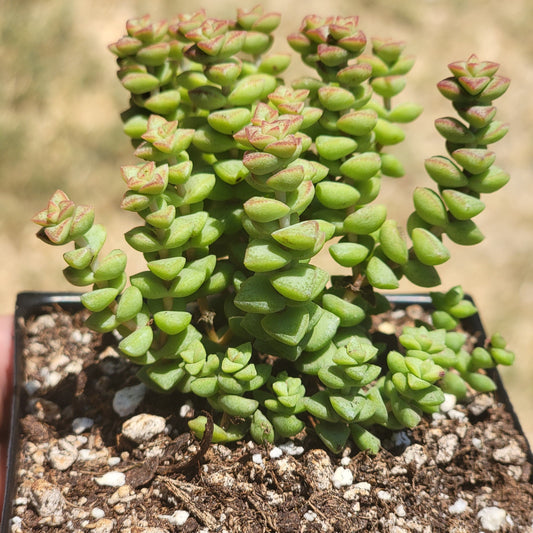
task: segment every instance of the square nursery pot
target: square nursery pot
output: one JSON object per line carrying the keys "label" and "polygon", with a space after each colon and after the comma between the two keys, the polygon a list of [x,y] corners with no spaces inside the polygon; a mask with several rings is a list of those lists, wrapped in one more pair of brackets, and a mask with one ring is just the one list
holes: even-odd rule
{"label": "square nursery pot", "polygon": [[[312,434],[268,449],[248,441],[229,445],[200,443],[188,434],[187,420],[193,416],[191,401],[178,393],[162,395],[145,390],[135,378],[135,367],[117,355],[114,336],[91,333],[83,324],[84,313],[77,294],[23,293],[18,296],[16,314],[15,393],[13,397],[8,469],[1,533],[39,531],[148,532],[291,532],[414,531],[425,532],[532,531],[533,516],[532,453],[498,374],[491,375],[498,385],[497,393],[474,396],[467,405],[450,405],[412,430],[381,434],[384,447],[375,457],[348,447],[340,458],[324,450]],[[428,295],[390,296],[394,311],[385,319],[399,325],[421,318],[432,302]],[[478,315],[463,324],[476,342],[483,343],[485,334]],[[135,418],[144,422],[144,438],[125,431],[125,421]],[[121,404],[113,391],[127,388],[133,403]],[[194,410],[205,408],[195,400]]]}

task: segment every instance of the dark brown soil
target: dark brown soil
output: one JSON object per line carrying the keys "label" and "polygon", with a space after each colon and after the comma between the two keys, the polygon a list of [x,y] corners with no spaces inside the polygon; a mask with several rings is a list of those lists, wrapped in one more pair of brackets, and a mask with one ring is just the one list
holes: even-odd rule
{"label": "dark brown soil", "polygon": [[[225,446],[198,442],[188,433],[187,420],[195,414],[186,407],[188,398],[178,394],[162,396],[148,391],[134,413],[122,418],[112,409],[115,390],[137,384],[134,367],[117,356],[113,337],[94,335],[83,326],[83,314],[70,315],[55,309],[25,323],[24,350],[26,386],[22,392],[21,438],[17,489],[12,511],[11,532],[50,531],[148,533],[181,532],[254,532],[428,532],[533,531],[533,502],[532,465],[527,458],[527,444],[500,401],[489,395],[473,397],[468,405],[449,405],[446,413],[429,418],[416,430],[383,435],[385,448],[375,457],[348,448],[341,458],[325,452],[313,435],[303,435],[290,447],[265,448],[248,441]],[[123,423],[139,413],[164,417],[167,428],[147,442],[137,444],[122,435]],[[123,486],[107,486],[96,483],[107,471],[126,475]],[[73,431],[73,420],[86,417],[95,422],[90,428]],[[394,316],[406,321],[420,311],[414,307]],[[195,401],[194,410],[199,411],[206,407]]]}

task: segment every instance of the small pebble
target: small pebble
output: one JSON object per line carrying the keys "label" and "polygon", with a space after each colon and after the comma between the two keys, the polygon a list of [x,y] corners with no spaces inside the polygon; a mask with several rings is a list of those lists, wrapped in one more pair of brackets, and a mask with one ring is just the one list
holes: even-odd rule
{"label": "small pebble", "polygon": [[410,446],[406,449],[402,455],[403,459],[406,465],[412,464],[418,469],[422,466],[427,462],[428,458],[422,446],[418,444],[415,444]]}
{"label": "small pebble", "polygon": [[525,452],[521,449],[516,441],[511,441],[510,444],[502,448],[498,449],[493,452],[493,458],[497,461],[504,464],[509,464],[518,465],[523,464],[526,460],[526,456]]}
{"label": "small pebble", "polygon": [[65,372],[69,374],[80,374],[83,369],[83,364],[79,361],[72,361],[66,365],[63,370]]}
{"label": "small pebble", "polygon": [[319,449],[313,449],[308,452],[304,458],[307,476],[309,482],[313,489],[319,491],[330,490],[332,486],[332,480],[334,472],[330,457],[325,450]]}
{"label": "small pebble", "polygon": [[358,494],[362,495],[366,495],[370,494],[371,488],[371,484],[367,482],[359,482],[352,486],[356,490]]}
{"label": "small pebble", "polygon": [[471,441],[473,446],[478,449],[481,449],[482,447],[482,443],[481,439],[477,438],[478,437],[473,437]]}
{"label": "small pebble", "polygon": [[408,473],[406,472],[408,472],[406,468],[399,465],[396,465],[392,467],[391,472],[392,475],[403,475]]}
{"label": "small pebble", "polygon": [[447,414],[447,415],[450,419],[455,420],[461,422],[463,422],[467,420],[467,415],[462,412],[458,410],[454,409],[450,409]]}
{"label": "small pebble", "polygon": [[282,456],[283,452],[279,447],[276,446],[272,448],[269,453],[270,458],[275,459],[279,458]]}
{"label": "small pebble", "polygon": [[43,479],[38,479],[32,483],[30,490],[30,499],[32,504],[39,516],[44,517],[62,517],[65,501],[58,486],[54,485]]}
{"label": "small pebble", "polygon": [[467,510],[468,506],[467,502],[462,498],[458,498],[453,505],[449,506],[448,511],[452,514],[461,514]]}
{"label": "small pebble", "polygon": [[135,497],[135,493],[130,485],[123,485],[116,490],[107,500],[108,505],[114,505],[120,502],[127,502]]}
{"label": "small pebble", "polygon": [[459,440],[458,436],[455,434],[447,434],[439,438],[437,442],[438,448],[438,452],[435,460],[437,464],[448,464],[452,459],[458,446]]}
{"label": "small pebble", "polygon": [[94,420],[90,418],[86,417],[75,418],[72,422],[72,429],[75,434],[80,434],[89,429],[93,426]]}
{"label": "small pebble", "polygon": [[78,459],[82,461],[90,461],[96,458],[96,454],[90,449],[85,449],[85,448],[80,450],[78,455]]}
{"label": "small pebble", "polygon": [[107,462],[108,466],[112,466],[111,467],[115,466],[121,462],[121,458],[119,457],[110,457]]}
{"label": "small pebble", "polygon": [[131,418],[124,422],[122,429],[122,434],[129,439],[139,444],[148,441],[165,430],[166,422],[164,418],[159,416],[142,413]]}
{"label": "small pebble", "polygon": [[392,496],[390,492],[384,490],[380,490],[377,494],[378,499],[379,499],[382,501],[390,501],[392,498]]}
{"label": "small pebble", "polygon": [[24,387],[28,396],[31,396],[41,388],[41,383],[37,380],[33,380],[26,382],[24,385]]}
{"label": "small pebble", "polygon": [[252,455],[252,462],[258,465],[262,465],[263,464],[263,460],[261,454],[259,453],[257,453]]}
{"label": "small pebble", "polygon": [[467,429],[468,430],[466,425],[457,425],[455,429],[455,432],[460,439],[464,439],[467,433]]}
{"label": "small pebble", "polygon": [[92,532],[95,533],[112,533],[112,532],[114,528],[114,521],[110,519],[104,518],[102,518],[92,525]]}
{"label": "small pebble", "polygon": [[32,411],[39,420],[45,421],[49,423],[59,420],[61,417],[61,411],[58,405],[51,401],[41,398],[36,398],[30,402],[31,407]]}
{"label": "small pebble", "polygon": [[485,530],[490,531],[498,531],[504,526],[506,522],[507,514],[505,510],[494,506],[490,506],[482,509],[478,512],[477,516],[480,521],[481,525]]}
{"label": "small pebble", "polygon": [[194,407],[191,401],[187,401],[186,403],[181,406],[179,412],[179,416],[182,418],[187,418],[193,415],[194,413]]}
{"label": "small pebble", "polygon": [[171,515],[159,515],[160,519],[168,521],[171,525],[180,526],[184,525],[190,516],[188,512],[184,510],[177,510]]}
{"label": "small pebble", "polygon": [[91,334],[87,332],[88,333],[83,333],[79,330],[73,330],[70,336],[70,340],[75,343],[82,344],[88,344],[91,340]]}
{"label": "small pebble", "polygon": [[432,425],[434,426],[438,425],[439,422],[445,419],[446,419],[446,415],[442,413],[438,412],[436,412],[431,414],[432,422],[433,420]]}
{"label": "small pebble", "polygon": [[395,333],[396,331],[396,327],[393,323],[384,321],[378,325],[378,330],[382,333],[383,333],[387,335],[391,335]]}
{"label": "small pebble", "polygon": [[76,447],[65,439],[60,439],[56,445],[51,446],[48,452],[48,458],[52,467],[57,470],[64,471],[71,467],[78,457],[78,451]]}
{"label": "small pebble", "polygon": [[70,362],[70,358],[67,355],[63,354],[58,354],[54,356],[50,359],[49,366],[50,370],[55,370],[59,369],[63,367]]}
{"label": "small pebble", "polygon": [[28,333],[31,335],[38,335],[41,331],[55,327],[55,320],[51,315],[47,314],[43,314],[35,319],[32,324],[28,328]]}
{"label": "small pebble", "polygon": [[444,393],[444,400],[440,405],[440,411],[443,413],[447,413],[456,406],[457,400],[456,396],[452,394]]}
{"label": "small pebble", "polygon": [[405,431],[399,431],[392,434],[392,441],[394,446],[402,448],[411,445],[411,441],[409,437]]}
{"label": "small pebble", "polygon": [[317,515],[312,511],[307,511],[304,515],[304,519],[308,521],[308,522],[312,522],[316,519]]}
{"label": "small pebble", "polygon": [[105,513],[103,509],[96,507],[91,510],[91,516],[96,519],[99,519],[104,517],[105,515]]}
{"label": "small pebble", "polygon": [[53,371],[48,373],[45,377],[44,382],[44,386],[48,388],[52,388],[56,386],[62,379],[62,374],[56,371]]}
{"label": "small pebble", "polygon": [[121,389],[116,392],[113,399],[113,409],[119,416],[124,417],[133,414],[144,398],[147,389],[145,385],[142,383],[137,385]]}
{"label": "small pebble", "polygon": [[[88,438],[87,437],[83,435],[80,435],[75,437],[73,436],[72,436],[74,440],[72,442],[75,446],[79,448],[80,447],[88,442]],[[69,439],[70,435],[65,438]]]}
{"label": "small pebble", "polygon": [[493,406],[494,400],[492,396],[485,394],[480,394],[475,397],[472,402],[468,405],[468,409],[471,414],[475,416],[479,416],[485,412],[489,408]]}
{"label": "small pebble", "polygon": [[338,467],[335,471],[333,475],[332,481],[335,488],[339,488],[352,485],[353,481],[353,474],[350,470],[343,467]]}
{"label": "small pebble", "polygon": [[284,499],[282,495],[272,490],[267,490],[266,493],[266,500],[269,505],[277,506],[282,504],[284,501]]}
{"label": "small pebble", "polygon": [[348,466],[350,464],[351,460],[351,458],[349,457],[343,457],[340,462],[341,465],[344,466]]}
{"label": "small pebble", "polygon": [[98,478],[94,478],[97,484],[101,486],[120,487],[126,483],[125,474],[121,472],[115,471],[111,471]]}
{"label": "small pebble", "polygon": [[400,504],[395,509],[395,515],[401,518],[406,516],[406,514],[407,514],[404,506]]}

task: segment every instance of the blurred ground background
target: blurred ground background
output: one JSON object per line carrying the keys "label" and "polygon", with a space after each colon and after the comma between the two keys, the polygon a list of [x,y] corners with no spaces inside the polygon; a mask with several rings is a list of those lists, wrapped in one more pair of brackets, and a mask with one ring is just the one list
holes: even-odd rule
{"label": "blurred ground background", "polygon": [[[53,250],[36,240],[30,219],[56,188],[64,188],[76,202],[96,205],[98,220],[107,226],[112,247],[123,246],[122,234],[132,223],[131,215],[117,209],[123,189],[118,167],[132,161],[129,142],[121,132],[119,112],[127,106],[127,95],[116,80],[114,60],[106,46],[124,34],[125,20],[148,12],[160,18],[205,7],[211,17],[232,18],[237,7],[252,8],[256,0],[193,3],[180,1],[58,0],[47,2],[0,0],[0,241],[2,257],[0,261],[0,314],[12,313],[17,292],[25,290],[70,290],[61,273],[63,266],[60,250]],[[487,239],[475,248],[464,248],[451,244],[452,259],[440,268],[444,290],[461,283],[475,299],[488,332],[501,331],[517,354],[516,366],[503,372],[511,398],[529,438],[533,442],[533,311],[533,236],[533,152],[532,148],[533,96],[533,35],[530,30],[533,19],[533,4],[528,0],[359,0],[306,1],[264,0],[265,10],[282,12],[283,17],[274,51],[289,51],[283,36],[297,29],[303,16],[312,12],[324,15],[360,15],[360,26],[368,36],[390,37],[408,41],[407,51],[417,55],[417,61],[400,101],[416,101],[424,106],[425,112],[408,130],[406,145],[397,151],[405,165],[407,177],[384,183],[384,201],[391,200],[390,214],[403,221],[412,210],[411,192],[416,185],[433,186],[423,169],[424,158],[443,153],[442,140],[433,127],[434,118],[451,114],[451,109],[435,88],[435,83],[447,75],[447,63],[466,58],[472,53],[502,64],[500,73],[513,79],[510,90],[497,102],[500,119],[511,123],[510,134],[496,145],[497,164],[511,173],[512,180],[502,191],[484,197],[488,208],[476,218]],[[290,80],[305,72],[296,59],[285,79]],[[407,284],[401,285],[406,292],[414,289]]]}

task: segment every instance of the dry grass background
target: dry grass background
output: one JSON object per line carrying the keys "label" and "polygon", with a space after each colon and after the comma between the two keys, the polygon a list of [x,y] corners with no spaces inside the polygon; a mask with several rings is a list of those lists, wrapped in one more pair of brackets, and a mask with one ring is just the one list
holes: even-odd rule
{"label": "dry grass background", "polygon": [[[62,255],[36,241],[30,218],[57,187],[63,188],[78,202],[92,203],[97,209],[97,219],[108,226],[113,247],[122,246],[121,234],[132,222],[131,215],[115,210],[123,189],[118,167],[131,161],[128,141],[122,134],[118,113],[126,107],[127,95],[116,80],[114,59],[105,47],[123,34],[126,19],[148,12],[158,18],[205,7],[211,17],[233,17],[237,6],[252,8],[256,0],[191,2],[155,0],[118,1],[64,0],[45,2],[0,0],[0,241],[2,257],[0,261],[0,313],[12,313],[17,291],[28,290],[69,290],[61,274]],[[408,130],[406,146],[398,150],[408,172],[405,179],[387,182],[383,195],[391,202],[390,213],[403,221],[412,209],[411,192],[416,185],[430,185],[422,167],[424,158],[443,152],[442,141],[432,125],[435,118],[450,114],[450,108],[434,87],[436,82],[447,75],[446,63],[477,53],[482,58],[501,62],[501,73],[513,79],[511,88],[498,104],[500,118],[511,123],[511,132],[496,147],[498,165],[510,172],[513,180],[500,192],[486,197],[487,209],[477,219],[487,239],[474,249],[451,245],[452,259],[440,269],[445,289],[460,283],[474,296],[488,331],[502,331],[518,354],[516,365],[503,373],[515,408],[529,437],[533,441],[533,311],[533,238],[533,149],[532,139],[533,103],[533,35],[530,30],[533,19],[533,4],[528,0],[350,0],[291,2],[284,0],[264,0],[263,7],[284,14],[274,50],[287,51],[283,36],[297,28],[303,16],[309,13],[346,15],[359,14],[361,27],[368,36],[385,36],[408,41],[408,51],[418,57],[402,100],[420,102],[426,111]],[[289,79],[302,73],[295,58]],[[403,290],[412,291],[413,287],[403,283]]]}

